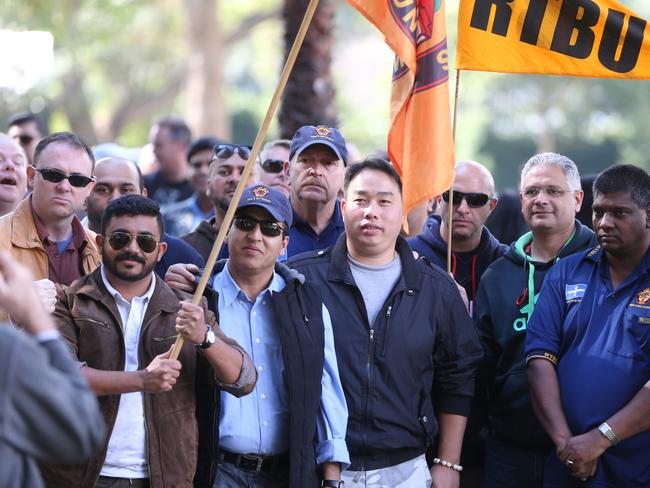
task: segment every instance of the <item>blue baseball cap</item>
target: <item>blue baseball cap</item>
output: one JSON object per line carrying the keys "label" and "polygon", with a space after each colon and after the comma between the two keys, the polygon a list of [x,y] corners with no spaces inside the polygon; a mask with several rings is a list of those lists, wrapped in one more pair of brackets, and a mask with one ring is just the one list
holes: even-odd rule
{"label": "blue baseball cap", "polygon": [[291,142],[289,159],[293,159],[294,155],[299,154],[312,145],[320,144],[329,147],[344,164],[347,165],[348,159],[348,153],[345,141],[342,135],[337,129],[321,125],[315,126],[307,125],[300,128],[295,134]]}
{"label": "blue baseball cap", "polygon": [[271,214],[274,219],[281,222],[285,222],[290,227],[292,223],[292,209],[288,198],[281,192],[266,185],[258,184],[247,187],[242,194],[241,198],[237,207],[237,211],[243,208],[255,206],[261,207]]}

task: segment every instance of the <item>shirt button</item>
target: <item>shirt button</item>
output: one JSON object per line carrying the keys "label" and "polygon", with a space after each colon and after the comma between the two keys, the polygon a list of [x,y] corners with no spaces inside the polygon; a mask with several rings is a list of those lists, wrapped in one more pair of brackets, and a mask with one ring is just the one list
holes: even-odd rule
{"label": "shirt button", "polygon": [[263,426],[266,426],[264,427],[268,426],[268,422],[266,421],[264,421],[263,424]]}
{"label": "shirt button", "polygon": [[262,366],[258,366],[258,368],[257,368],[259,372],[262,372],[263,368]]}
{"label": "shirt button", "polygon": [[267,303],[267,301],[265,300],[261,303],[264,305],[268,304]]}
{"label": "shirt button", "polygon": [[254,310],[252,313],[253,316],[256,316],[257,314],[256,310],[255,312]]}
{"label": "shirt button", "polygon": [[261,399],[265,399],[266,397],[266,395],[262,393],[260,396]]}
{"label": "shirt button", "polygon": [[259,344],[260,342],[261,344],[261,340],[260,338],[256,338],[255,341],[255,342]]}

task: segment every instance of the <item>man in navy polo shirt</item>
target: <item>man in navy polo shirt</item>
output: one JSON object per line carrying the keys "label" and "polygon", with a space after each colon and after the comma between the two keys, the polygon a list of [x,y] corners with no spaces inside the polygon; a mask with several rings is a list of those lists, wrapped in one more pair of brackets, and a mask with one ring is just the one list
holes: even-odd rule
{"label": "man in navy polo shirt", "polygon": [[322,125],[301,127],[294,135],[290,147],[289,161],[284,163],[290,184],[290,196],[293,212],[293,223],[290,230],[290,239],[287,252],[288,257],[304,252],[324,249],[334,244],[344,229],[339,202],[336,197],[342,187],[345,168],[348,158],[345,140],[337,129]]}
{"label": "man in navy polo shirt", "polygon": [[616,165],[601,173],[594,182],[593,224],[600,246],[560,261],[548,275],[528,327],[526,346],[527,367],[536,414],[556,446],[556,456],[549,456],[544,471],[544,485],[548,487],[650,487],[650,324],[650,175],[642,169],[629,165]]}

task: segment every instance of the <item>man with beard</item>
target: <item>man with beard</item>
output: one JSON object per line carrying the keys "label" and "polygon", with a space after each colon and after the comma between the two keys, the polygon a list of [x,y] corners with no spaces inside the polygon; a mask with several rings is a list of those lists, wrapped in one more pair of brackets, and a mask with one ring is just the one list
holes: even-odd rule
{"label": "man with beard", "polygon": [[[103,264],[99,269],[59,292],[55,315],[58,326],[80,363],[82,373],[99,398],[100,406],[110,433],[100,454],[84,465],[71,467],[45,466],[42,471],[48,487],[162,487],[191,486],[197,467],[199,444],[195,396],[200,385],[207,387],[214,374],[216,386],[237,396],[249,393],[255,384],[256,372],[249,357],[235,342],[225,336],[206,307],[192,304],[182,292],[173,292],[152,270],[166,250],[166,244],[160,241],[163,225],[158,204],[140,195],[129,195],[111,202],[106,209],[97,243],[102,253]],[[187,340],[177,360],[168,359],[177,331]],[[214,441],[209,439],[201,451],[202,457],[213,453]],[[213,405],[207,422],[212,427],[218,416],[218,408]],[[200,432],[213,438],[215,429],[207,427]],[[215,459],[205,459],[207,470]],[[218,397],[214,391],[208,397]]]}
{"label": "man with beard", "polygon": [[[215,209],[215,216],[209,220],[202,221],[194,231],[181,237],[186,242],[196,249],[206,262],[207,261],[234,193],[240,180],[252,148],[244,145],[221,144],[214,147],[209,169],[209,176],[207,194],[212,201]],[[223,246],[221,257],[227,257],[227,247]],[[247,185],[254,184],[252,175]]]}
{"label": "man with beard", "polygon": [[593,227],[600,245],[560,261],[548,274],[534,313],[529,323],[526,341],[527,368],[536,414],[556,447],[556,455],[548,458],[544,468],[544,486],[563,487],[650,487],[650,298],[650,175],[642,169],[631,165],[615,165],[598,175],[593,185]]}
{"label": "man with beard", "polygon": [[[138,165],[129,160],[113,157],[108,157],[98,160],[94,171],[96,184],[85,202],[85,207],[87,214],[86,226],[95,233],[100,233],[102,216],[108,204],[112,201],[125,195],[134,194],[148,196],[147,191],[143,184],[143,178]],[[168,267],[175,263],[191,263],[197,266],[203,266],[203,259],[189,244],[164,232],[161,241],[166,243],[167,249],[156,265],[155,271],[159,276],[164,277]]]}
{"label": "man with beard", "polygon": [[192,142],[187,153],[189,165],[188,177],[195,194],[183,201],[165,205],[161,207],[166,231],[169,235],[180,236],[191,232],[204,220],[209,220],[214,214],[214,206],[207,192],[208,186],[209,168],[212,158],[213,148],[221,142],[213,137],[201,137]]}
{"label": "man with beard", "polygon": [[334,244],[343,232],[344,228],[339,201],[337,197],[342,187],[345,168],[348,160],[348,153],[344,139],[337,129],[319,125],[301,127],[295,134],[291,142],[289,160],[285,166],[289,181],[293,214],[293,223],[290,230],[290,239],[287,251],[288,257],[304,252],[324,249]]}
{"label": "man with beard", "polygon": [[28,164],[25,153],[21,147],[12,138],[5,134],[0,133],[0,216],[4,215],[13,211],[21,200],[24,198],[26,190],[26,168]]}

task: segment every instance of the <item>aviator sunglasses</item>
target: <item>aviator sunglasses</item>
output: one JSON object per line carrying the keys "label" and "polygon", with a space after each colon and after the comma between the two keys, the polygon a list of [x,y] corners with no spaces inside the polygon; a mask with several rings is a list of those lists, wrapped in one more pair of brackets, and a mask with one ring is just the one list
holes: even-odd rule
{"label": "aviator sunglasses", "polygon": [[259,223],[261,232],[264,236],[271,237],[276,237],[284,232],[288,232],[279,223],[271,221],[262,220],[258,220],[252,217],[244,216],[246,217],[234,217],[233,221],[236,228],[245,232],[251,232]]}
{"label": "aviator sunglasses", "polygon": [[[486,194],[482,193],[466,193],[457,191],[453,191],[453,206],[460,205],[463,199],[465,199],[469,207],[474,208],[478,208],[484,206],[490,200],[490,196]],[[442,194],[442,197],[445,203],[449,203],[449,191],[447,191]]]}
{"label": "aviator sunglasses", "polygon": [[248,160],[251,152],[251,147],[246,145],[221,144],[214,146],[213,153],[213,159],[217,158],[220,159],[226,159],[230,158],[233,154],[237,153],[243,160]]}
{"label": "aviator sunglasses", "polygon": [[146,253],[151,253],[157,248],[158,243],[153,236],[145,234],[135,234],[135,235],[120,231],[117,231],[109,235],[108,242],[112,249],[117,251],[124,248],[130,243],[132,238],[135,238],[140,249]]}
{"label": "aviator sunglasses", "polygon": [[36,168],[36,171],[40,173],[44,180],[49,182],[58,183],[66,179],[67,179],[72,187],[83,188],[87,186],[90,182],[94,180],[94,177],[88,177],[83,175],[75,174],[68,175],[56,169],[44,168]]}
{"label": "aviator sunglasses", "polygon": [[284,161],[276,159],[267,159],[261,163],[262,168],[267,172],[276,174],[282,172],[284,167]]}

